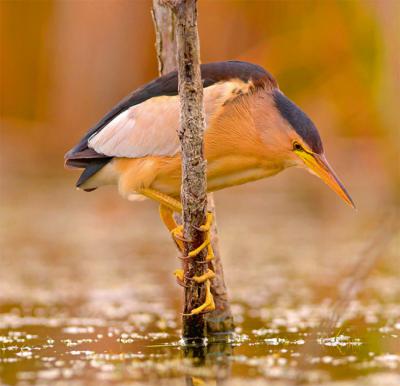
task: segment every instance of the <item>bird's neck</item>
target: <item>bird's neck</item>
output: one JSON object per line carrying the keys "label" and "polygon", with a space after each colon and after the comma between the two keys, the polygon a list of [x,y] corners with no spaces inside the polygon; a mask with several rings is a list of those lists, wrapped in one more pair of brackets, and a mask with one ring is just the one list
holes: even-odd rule
{"label": "bird's neck", "polygon": [[211,191],[222,189],[226,187],[242,184],[271,176],[282,170],[284,166],[274,157],[269,157],[265,150],[265,146],[255,125],[255,121],[253,112],[250,108],[251,100],[248,97],[242,98],[226,107],[224,112],[211,121],[205,135],[205,151],[208,164],[208,186]]}
{"label": "bird's neck", "polygon": [[205,133],[205,150],[207,159],[219,158],[222,156],[237,155],[242,156],[247,155],[253,157],[257,157],[264,153],[263,144],[260,135],[255,126],[253,114],[250,108],[250,97],[247,96],[238,98],[224,107],[223,111],[210,120],[209,125]]}

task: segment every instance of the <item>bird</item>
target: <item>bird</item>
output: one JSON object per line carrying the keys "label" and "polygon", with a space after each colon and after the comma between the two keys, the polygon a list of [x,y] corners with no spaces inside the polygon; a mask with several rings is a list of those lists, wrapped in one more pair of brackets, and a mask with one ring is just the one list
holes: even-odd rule
{"label": "bird", "polygon": [[[299,167],[317,176],[351,207],[355,207],[353,200],[326,159],[323,144],[317,128],[308,115],[281,91],[276,80],[269,72],[259,65],[242,61],[225,61],[201,64],[200,69],[203,88],[203,98],[206,128],[204,134],[204,152],[207,163],[207,191],[211,192],[273,176],[290,167]],[[159,203],[161,217],[179,248],[183,251],[182,238],[182,226],[177,225],[173,216],[174,212],[182,213],[180,198],[181,186],[181,152],[178,134],[180,109],[178,73],[173,71],[135,90],[119,103],[85,134],[78,144],[65,154],[65,164],[67,168],[84,169],[76,184],[78,188],[89,192],[106,185],[116,185],[121,196],[132,201],[149,198]],[[211,266],[203,276],[191,278],[198,283],[206,283],[205,303],[191,311],[192,315],[211,311],[216,308],[209,287],[215,274]],[[200,229],[205,232],[205,241],[198,249],[189,252],[188,258],[196,256],[202,249],[207,248],[207,261],[211,263],[214,256],[210,241],[210,227],[213,220],[212,214],[208,212],[206,222]],[[180,282],[184,280],[182,269],[174,272]]]}

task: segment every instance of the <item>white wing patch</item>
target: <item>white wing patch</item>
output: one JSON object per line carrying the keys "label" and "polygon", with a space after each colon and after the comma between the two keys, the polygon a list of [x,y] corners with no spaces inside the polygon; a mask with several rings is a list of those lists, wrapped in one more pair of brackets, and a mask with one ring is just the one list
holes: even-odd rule
{"label": "white wing patch", "polygon": [[[179,151],[180,145],[177,131],[179,127],[179,96],[161,96],[151,98],[126,110],[117,116],[101,130],[90,137],[87,145],[97,152],[108,156],[119,157],[138,158],[150,155],[159,156],[173,156]],[[204,89],[204,102],[207,126],[212,118],[218,111],[225,101],[234,96],[234,90],[240,90],[244,93],[248,91],[248,84],[238,80],[222,82]]]}

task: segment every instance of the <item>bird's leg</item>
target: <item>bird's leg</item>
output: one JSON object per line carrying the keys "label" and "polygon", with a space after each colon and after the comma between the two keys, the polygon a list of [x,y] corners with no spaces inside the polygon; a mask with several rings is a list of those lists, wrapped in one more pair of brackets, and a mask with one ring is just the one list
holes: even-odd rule
{"label": "bird's leg", "polygon": [[[179,237],[177,237],[177,233],[182,234],[182,226],[178,225],[175,220],[173,216],[173,210],[163,204],[160,204],[159,209],[160,217],[172,235],[175,242],[180,251],[184,254],[184,249],[183,240]],[[183,269],[178,269],[173,272],[181,286],[184,282],[184,273]]]}
{"label": "bird's leg", "polygon": [[176,222],[173,216],[173,210],[163,204],[160,204],[159,209],[160,217],[169,231],[170,231],[177,246],[180,250],[182,252],[184,251],[184,247],[183,242],[180,238],[176,237],[175,236],[176,233],[182,233],[182,226],[179,226]]}
{"label": "bird's leg", "polygon": [[142,189],[137,192],[160,203],[159,212],[162,220],[172,235],[178,247],[182,253],[184,250],[183,241],[183,229],[182,225],[178,225],[175,221],[173,217],[174,212],[178,213],[182,213],[182,206],[180,201],[161,192],[151,189]]}
{"label": "bird's leg", "polygon": [[161,192],[152,189],[144,188],[143,189],[139,189],[137,192],[160,203],[161,204],[171,209],[175,212],[180,213],[182,212],[182,205],[180,201]]}
{"label": "bird's leg", "polygon": [[[177,224],[173,216],[173,212],[182,213],[182,206],[179,201],[163,193],[150,189],[142,189],[137,192],[159,202],[160,206],[159,210],[161,219],[171,233],[176,244],[181,251],[184,252],[183,237],[183,226]],[[215,309],[215,305],[210,288],[211,284],[210,282],[215,276],[214,270],[208,269],[206,273],[200,276],[194,276],[188,279],[194,281],[199,284],[205,282],[206,288],[206,298],[204,303],[191,311],[190,315],[194,315],[203,312],[211,311]],[[189,259],[196,256],[205,248],[207,248],[207,254],[205,263],[208,263],[214,259],[214,255],[211,244],[211,227],[213,219],[212,213],[208,212],[207,214],[206,223],[202,225],[197,229],[206,233],[204,242],[199,247],[188,253],[188,256],[183,257],[183,259]],[[174,274],[177,278],[179,283],[183,286],[185,279],[183,269],[179,269],[174,272]]]}

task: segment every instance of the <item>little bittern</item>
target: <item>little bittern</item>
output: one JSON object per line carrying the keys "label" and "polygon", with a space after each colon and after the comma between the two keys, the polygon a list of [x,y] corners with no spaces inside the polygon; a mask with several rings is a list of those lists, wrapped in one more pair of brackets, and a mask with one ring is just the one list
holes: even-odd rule
{"label": "little bittern", "polygon": [[[320,136],[315,126],[308,116],[282,93],[273,77],[260,66],[240,61],[227,61],[201,65],[201,71],[204,90],[204,105],[206,120],[204,147],[207,160],[207,177],[208,191],[214,191],[271,176],[291,166],[302,167],[319,177],[346,202],[354,207],[353,201],[326,160]],[[180,146],[177,131],[179,124],[178,72],[174,71],[151,82],[131,93],[102,118],[65,157],[67,167],[84,168],[76,186],[88,192],[104,185],[117,185],[121,195],[131,200],[147,197],[159,201],[161,218],[172,233],[179,247],[182,248],[181,231],[173,219],[173,212],[180,212],[181,163]],[[214,274],[210,269],[204,276],[192,278],[199,282],[206,281],[207,294],[205,304],[191,312],[196,313],[212,310],[215,304],[209,291],[209,282]],[[200,248],[207,248],[209,261],[213,258],[209,232],[212,218],[210,214],[203,229],[206,234],[206,241]],[[183,281],[183,274],[178,270],[175,274]],[[189,255],[194,256],[200,250],[194,250]]]}

